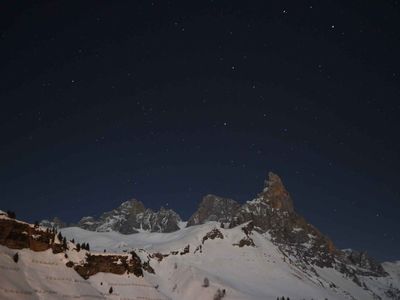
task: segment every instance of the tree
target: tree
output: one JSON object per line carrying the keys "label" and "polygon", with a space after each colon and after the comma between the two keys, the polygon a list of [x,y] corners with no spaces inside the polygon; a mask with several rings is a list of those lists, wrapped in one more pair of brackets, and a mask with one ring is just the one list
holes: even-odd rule
{"label": "tree", "polygon": [[16,217],[16,215],[14,211],[12,211],[8,210],[7,212],[7,216],[10,218],[15,219]]}
{"label": "tree", "polygon": [[17,253],[15,253],[13,257],[14,262],[17,263],[19,259],[19,254]]}
{"label": "tree", "polygon": [[113,293],[113,289],[114,288],[110,287],[109,292],[109,294],[112,294]]}
{"label": "tree", "polygon": [[225,295],[225,289],[221,291],[219,288],[213,298],[213,300],[221,300]]}
{"label": "tree", "polygon": [[37,221],[34,222],[34,227],[37,228],[39,227],[39,222]]}
{"label": "tree", "polygon": [[71,243],[73,243],[74,245],[75,241],[73,238],[71,241],[70,239]]}
{"label": "tree", "polygon": [[225,227],[223,222],[221,222],[220,225],[221,228],[224,228]]}
{"label": "tree", "polygon": [[89,251],[90,251],[90,247],[89,243],[86,243],[86,250]]}
{"label": "tree", "polygon": [[76,250],[78,253],[81,249],[81,246],[78,242],[76,245]]}
{"label": "tree", "polygon": [[60,241],[61,244],[63,240],[63,237],[60,231],[57,236],[59,241]]}
{"label": "tree", "polygon": [[209,287],[209,280],[206,276],[203,281],[203,287]]}
{"label": "tree", "polygon": [[64,249],[67,249],[67,242],[66,237],[64,237],[62,243]]}

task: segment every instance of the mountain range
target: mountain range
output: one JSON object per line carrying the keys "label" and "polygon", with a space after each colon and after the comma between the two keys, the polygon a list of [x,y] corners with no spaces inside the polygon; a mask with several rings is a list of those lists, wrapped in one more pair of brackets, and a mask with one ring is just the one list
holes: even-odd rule
{"label": "mountain range", "polygon": [[[78,275],[88,282],[90,289],[84,298],[81,291],[74,296],[85,299],[93,297],[108,298],[130,299],[182,299],[275,299],[282,296],[296,299],[400,299],[400,262],[378,263],[365,252],[337,249],[332,241],[295,211],[292,198],[278,175],[270,172],[265,182],[263,190],[253,199],[241,204],[232,199],[209,194],[203,197],[197,209],[186,223],[171,209],[151,210],[135,199],[124,202],[114,210],[104,213],[99,217],[84,217],[76,224],[66,224],[57,218],[50,221],[43,220],[39,226],[20,222],[0,213],[0,243],[2,251],[0,266],[6,272],[0,276],[0,297],[10,300],[16,291],[27,291],[39,299],[57,299],[52,293],[37,293],[43,290],[50,291],[68,298],[68,281],[52,289],[39,278],[32,282],[36,275],[45,272],[32,263],[41,254],[47,260],[52,260],[72,278]],[[20,249],[23,265],[18,272],[9,271],[14,267],[11,249]],[[132,282],[153,287],[146,291],[133,291],[128,288]],[[76,242],[90,243],[90,250],[78,250]],[[62,241],[56,237],[55,229],[71,241]],[[114,287],[110,294],[109,287]]]}

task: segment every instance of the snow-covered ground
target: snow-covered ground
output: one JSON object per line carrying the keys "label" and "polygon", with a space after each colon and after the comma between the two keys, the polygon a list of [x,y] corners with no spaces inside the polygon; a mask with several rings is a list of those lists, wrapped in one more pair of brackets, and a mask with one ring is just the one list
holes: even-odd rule
{"label": "snow-covered ground", "polygon": [[[182,251],[187,245],[191,246],[188,254],[169,255],[160,261],[151,258],[150,263],[156,274],[144,273],[144,277],[140,278],[130,275],[118,275],[99,273],[87,280],[82,279],[73,269],[64,266],[67,261],[62,254],[53,255],[51,251],[35,252],[28,250],[11,250],[0,245],[0,299],[89,299],[93,298],[124,299],[180,299],[184,300],[197,299],[213,299],[218,289],[226,291],[224,299],[274,299],[283,296],[293,299],[358,299],[363,300],[374,299],[372,293],[356,284],[334,269],[319,268],[304,270],[297,267],[269,240],[268,236],[255,232],[251,235],[256,247],[241,247],[235,246],[245,235],[240,226],[230,229],[219,228],[219,223],[210,222],[203,225],[194,226],[170,233],[156,233],[142,232],[130,235],[123,235],[116,232],[93,232],[74,227],[62,229],[62,234],[69,239],[75,238],[75,242],[89,242],[92,252],[122,253],[135,249],[144,261],[149,254],[157,252],[168,255],[172,251]],[[389,299],[381,288],[391,286],[400,289],[400,262],[384,264],[385,269],[390,273],[390,277],[376,279],[372,278],[362,278],[366,285],[384,299]],[[216,227],[223,235],[224,239],[205,240],[202,245],[203,237]],[[15,252],[19,253],[20,260],[16,263],[11,259]],[[203,286],[205,277],[210,282],[208,287]],[[79,254],[71,252],[67,255],[85,255],[83,250]],[[201,244],[202,251],[193,252]],[[113,286],[113,293],[109,294],[109,288]]]}
{"label": "snow-covered ground", "polygon": [[[245,236],[240,226],[232,229],[221,229],[217,223],[210,222],[203,225],[188,227],[172,233],[156,233],[142,232],[138,234],[124,235],[114,232],[90,232],[77,228],[66,228],[62,230],[63,234],[78,241],[90,242],[91,249],[101,252],[105,249],[109,252],[121,252],[133,249],[143,249],[150,253],[159,252],[166,254],[172,251],[181,251],[185,246],[190,245],[190,253],[185,255],[169,256],[165,258],[160,262],[154,261],[150,262],[156,271],[156,276],[146,276],[155,285],[159,285],[159,290],[165,295],[172,299],[212,299],[217,289],[226,289],[225,299],[275,299],[279,296],[291,297],[289,299],[351,299],[351,295],[357,299],[374,299],[371,294],[337,271],[332,269],[316,269],[318,276],[312,272],[301,270],[289,262],[282,253],[269,239],[267,235],[261,235],[254,231],[251,237],[257,247],[238,247],[232,245],[238,242]],[[224,239],[206,240],[202,248],[202,252],[193,253],[197,246],[202,245],[202,238],[214,228],[218,228],[224,235]],[[393,279],[376,279],[364,278],[366,284],[379,287],[383,286],[381,281],[393,281]],[[210,287],[205,289],[202,285],[205,276],[210,280]],[[399,264],[391,268],[398,272]],[[397,286],[400,281],[397,276]]]}

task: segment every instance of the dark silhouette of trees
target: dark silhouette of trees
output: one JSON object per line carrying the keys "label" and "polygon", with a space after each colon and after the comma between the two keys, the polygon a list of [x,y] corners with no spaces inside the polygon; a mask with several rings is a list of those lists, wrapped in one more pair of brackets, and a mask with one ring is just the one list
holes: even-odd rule
{"label": "dark silhouette of trees", "polygon": [[113,289],[114,288],[110,287],[109,292],[109,294],[112,294],[113,293]]}
{"label": "dark silhouette of trees", "polygon": [[7,210],[7,215],[9,218],[16,219],[16,213],[13,211]]}
{"label": "dark silhouette of trees", "polygon": [[17,253],[15,253],[13,257],[14,262],[17,263],[19,259],[19,254]]}
{"label": "dark silhouette of trees", "polygon": [[61,244],[63,240],[63,237],[60,231],[57,236],[57,237],[60,242]]}
{"label": "dark silhouette of trees", "polygon": [[203,287],[209,287],[209,280],[206,276],[203,281]]}
{"label": "dark silhouette of trees", "polygon": [[213,300],[220,300],[224,297],[226,292],[225,289],[221,290],[219,288],[213,298]]}
{"label": "dark silhouette of trees", "polygon": [[78,242],[76,245],[76,250],[78,253],[81,249],[81,246]]}

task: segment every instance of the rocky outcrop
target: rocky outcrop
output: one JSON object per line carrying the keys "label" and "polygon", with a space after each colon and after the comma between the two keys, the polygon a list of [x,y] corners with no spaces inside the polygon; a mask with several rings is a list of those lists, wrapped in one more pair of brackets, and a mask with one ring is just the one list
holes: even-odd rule
{"label": "rocky outcrop", "polygon": [[215,228],[214,229],[207,233],[202,239],[202,243],[203,245],[205,241],[209,239],[213,240],[217,238],[219,239],[223,239],[224,237],[220,230],[219,230]]}
{"label": "rocky outcrop", "polygon": [[200,203],[197,211],[192,215],[188,221],[187,226],[191,226],[195,225],[202,224],[208,221],[213,221],[230,223],[232,220],[232,218],[240,207],[240,204],[233,200],[228,198],[223,198],[215,195],[209,194],[204,197]]}
{"label": "rocky outcrop", "polygon": [[230,227],[232,227],[251,221],[252,226],[261,232],[267,232],[271,235],[272,241],[288,254],[297,256],[306,263],[313,263],[323,267],[332,267],[334,260],[334,256],[337,251],[331,241],[310,224],[302,217],[295,212],[292,199],[279,176],[271,172],[269,172],[263,191],[254,199],[245,203],[238,211],[232,219]]}
{"label": "rocky outcrop", "polygon": [[26,248],[35,251],[44,251],[51,248],[54,242],[54,234],[49,231],[44,231],[39,228],[27,223],[21,222],[14,219],[6,218],[0,218],[0,244],[12,249],[22,249]]}
{"label": "rocky outcrop", "polygon": [[348,264],[351,264],[358,267],[358,275],[369,276],[386,276],[387,274],[381,264],[377,262],[367,254],[367,252],[351,250],[343,250],[344,256],[348,260]]}
{"label": "rocky outcrop", "polygon": [[121,275],[127,272],[133,274],[138,277],[143,276],[143,267],[140,259],[135,252],[131,252],[130,256],[124,255],[97,255],[87,254],[85,260],[82,264],[74,265],[74,268],[77,273],[85,279],[87,279],[92,276],[100,272],[116,274]]}
{"label": "rocky outcrop", "polygon": [[[0,244],[12,249],[29,249],[35,251],[45,251],[52,248],[53,255],[64,252],[68,249],[62,244],[58,243],[54,232],[47,229],[44,230],[39,227],[2,216],[0,219]],[[91,276],[101,272],[117,274],[132,273],[136,276],[143,276],[143,270],[153,273],[155,273],[149,262],[142,263],[138,255],[133,251],[128,255],[122,255],[92,254],[87,252],[84,261],[77,263],[69,260],[66,264],[67,267],[74,268],[76,272],[84,278],[87,279]],[[68,258],[68,254],[64,253],[65,258]]]}
{"label": "rocky outcrop", "polygon": [[247,246],[251,247],[255,247],[254,241],[249,237],[247,236],[243,238],[239,241],[239,243],[232,244],[235,246],[242,247]]}
{"label": "rocky outcrop", "polygon": [[172,232],[179,229],[180,216],[172,210],[162,208],[158,211],[154,211],[145,207],[142,202],[135,199],[123,203],[117,208],[111,211],[104,213],[97,219],[90,217],[84,217],[79,221],[78,226],[86,230],[103,232],[108,231],[117,231],[123,234],[129,234],[136,233],[140,230],[146,230],[152,232]]}
{"label": "rocky outcrop", "polygon": [[268,178],[265,182],[265,186],[263,192],[259,195],[265,202],[269,204],[272,209],[277,209],[291,213],[295,212],[294,211],[293,202],[280,177],[276,174],[269,171]]}

